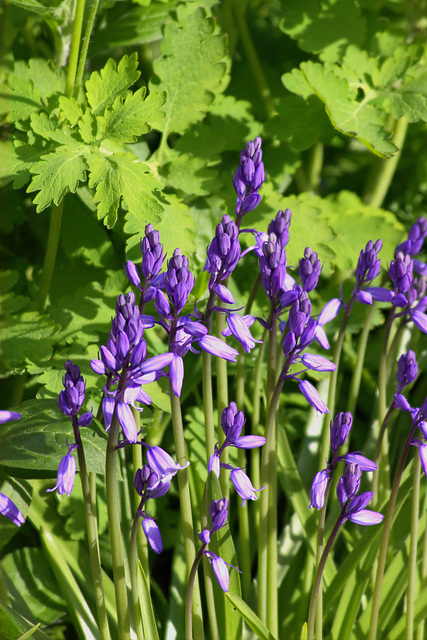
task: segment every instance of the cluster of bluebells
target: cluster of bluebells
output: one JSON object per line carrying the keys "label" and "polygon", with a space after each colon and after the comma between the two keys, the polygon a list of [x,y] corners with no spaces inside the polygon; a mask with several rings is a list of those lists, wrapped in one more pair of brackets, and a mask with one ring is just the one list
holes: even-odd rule
{"label": "cluster of bluebells", "polygon": [[208,472],[213,471],[219,479],[220,468],[224,468],[230,470],[230,478],[237,493],[242,499],[242,507],[247,500],[257,500],[256,492],[262,489],[255,489],[252,484],[251,481],[243,469],[231,466],[227,463],[221,463],[220,460],[222,454],[227,447],[232,446],[241,449],[250,449],[259,447],[265,445],[266,439],[262,436],[252,435],[244,436],[240,436],[245,422],[244,416],[242,411],[237,409],[235,402],[231,402],[230,405],[223,410],[221,418],[221,424],[225,437],[225,439],[220,449],[216,443],[214,452],[211,456],[208,463]]}
{"label": "cluster of bluebells", "polygon": [[71,453],[81,445],[79,427],[85,427],[90,425],[92,421],[92,412],[85,412],[79,418],[78,414],[85,400],[85,389],[86,385],[79,367],[68,360],[64,365],[66,372],[63,379],[63,383],[64,389],[59,393],[58,404],[61,411],[64,415],[70,418],[73,429],[75,442],[68,444],[68,452],[60,461],[57,474],[57,481],[55,487],[47,490],[48,492],[57,490],[60,495],[67,494],[69,497],[73,488],[76,471],[76,462],[75,458]]}
{"label": "cluster of bluebells", "polygon": [[[344,475],[351,473],[352,478],[359,474],[359,484],[357,484],[357,489],[351,492],[347,490],[348,500],[355,496],[358,490],[362,471],[373,471],[377,468],[376,464],[368,459],[362,454],[358,452],[354,452],[339,456],[339,450],[346,441],[352,428],[353,418],[351,412],[340,412],[335,417],[330,426],[330,443],[332,451],[332,457],[326,468],[318,472],[314,478],[311,489],[311,501],[310,506],[320,510],[324,505],[335,468],[340,461],[345,461],[347,465]],[[346,470],[350,467],[350,471]],[[353,515],[357,512],[352,512]]]}
{"label": "cluster of bluebells", "polygon": [[146,505],[149,499],[155,499],[163,496],[169,491],[171,478],[180,470],[188,466],[188,462],[182,466],[176,463],[169,454],[158,446],[150,447],[144,443],[140,443],[147,447],[147,464],[137,470],[134,480],[134,487],[141,499],[137,514],[142,520],[142,527],[145,535],[153,551],[158,554],[163,550],[163,547],[160,529],[155,521],[146,510]]}
{"label": "cluster of bluebells", "polygon": [[227,565],[237,569],[212,552],[206,548],[211,541],[213,534],[220,530],[227,522],[229,502],[225,497],[218,500],[213,500],[209,508],[209,513],[211,520],[211,525],[210,529],[205,529],[198,533],[198,536],[203,545],[200,552],[201,554],[206,556],[210,562],[215,576],[224,592],[228,592],[229,588],[229,573]]}
{"label": "cluster of bluebells", "polygon": [[261,147],[262,141],[260,137],[256,137],[253,141],[249,141],[240,155],[240,164],[233,178],[233,185],[237,195],[235,211],[237,225],[240,226],[240,221],[245,214],[255,209],[259,204],[261,200],[261,196],[258,192],[265,179],[264,166],[262,160],[262,152]]}
{"label": "cluster of bluebells", "polygon": [[422,251],[424,240],[427,235],[427,219],[420,217],[409,230],[408,238],[396,248],[394,259],[390,264],[388,273],[391,281],[391,288],[381,287],[370,287],[366,290],[371,299],[383,302],[390,302],[396,310],[394,317],[404,317],[407,321],[411,320],[422,332],[427,333],[427,316],[425,312],[427,308],[426,283],[427,269],[426,264],[413,257]]}
{"label": "cluster of bluebells", "polygon": [[[0,492],[0,513],[6,517],[19,527],[25,522],[25,518],[12,500],[4,494]],[[18,420],[22,417],[21,413],[4,410],[0,410],[0,424],[4,424],[11,421]]]}
{"label": "cluster of bluebells", "polygon": [[229,277],[235,268],[241,256],[241,250],[239,238],[239,229],[226,213],[221,222],[217,225],[214,238],[207,248],[207,259],[204,268],[210,275],[209,284],[209,291],[215,293],[222,302],[234,304],[234,300],[231,294],[225,285],[220,283]]}
{"label": "cluster of bluebells", "polygon": [[159,378],[163,373],[162,369],[172,362],[173,356],[170,352],[158,355],[146,360],[147,351],[146,342],[143,337],[145,328],[154,327],[155,319],[151,316],[141,315],[139,308],[135,301],[135,296],[133,292],[118,296],[116,306],[116,314],[112,321],[112,327],[106,345],[101,346],[99,359],[92,360],[91,367],[96,373],[107,376],[102,405],[106,430],[109,430],[115,413],[127,441],[133,443],[137,442],[138,432],[134,416],[131,409],[136,401],[146,404],[150,404],[151,400],[147,393],[143,390],[142,386]]}
{"label": "cluster of bluebells", "polygon": [[160,242],[160,235],[158,231],[153,229],[152,223],[145,226],[145,234],[140,243],[142,258],[140,269],[129,259],[126,265],[126,273],[131,284],[138,288],[141,293],[141,298],[140,305],[154,299],[158,287],[163,279],[158,277],[165,258],[163,251],[163,246]]}

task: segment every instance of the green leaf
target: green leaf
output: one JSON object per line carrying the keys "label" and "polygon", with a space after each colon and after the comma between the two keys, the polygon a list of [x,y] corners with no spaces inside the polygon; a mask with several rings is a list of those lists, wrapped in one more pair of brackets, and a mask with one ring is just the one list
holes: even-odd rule
{"label": "green leaf", "polygon": [[[61,459],[67,452],[67,439],[72,440],[73,434],[72,427],[69,419],[60,412],[56,402],[52,400],[28,400],[21,405],[22,418],[19,422],[10,426],[6,425],[0,431],[0,466],[4,469],[14,470],[18,469],[30,477],[37,477],[44,476],[50,471],[52,476],[56,475],[58,465]],[[106,438],[95,420],[90,427],[80,428],[88,470],[102,475],[105,471],[105,458]]]}
{"label": "green leaf", "polygon": [[11,372],[18,373],[23,372],[29,362],[45,362],[51,357],[53,344],[55,340],[53,336],[57,333],[58,328],[47,314],[42,316],[36,312],[25,312],[13,318],[13,323],[10,317],[4,317],[0,323],[0,376]]}
{"label": "green leaf", "polygon": [[83,114],[81,106],[74,98],[69,98],[65,96],[59,96],[59,103],[61,112],[61,116],[65,118],[69,121],[71,125],[75,125],[82,116]]}
{"label": "green leaf", "polygon": [[323,65],[311,62],[301,63],[301,68],[308,83],[315,93],[325,104],[326,111],[334,127],[342,133],[351,137],[355,137],[368,147],[374,153],[382,157],[390,157],[396,150],[395,145],[389,141],[391,134],[384,129],[384,116],[373,105],[363,101],[359,102],[352,96],[353,92],[345,78],[339,77],[331,70],[327,70]]}
{"label": "green leaf", "polygon": [[[25,633],[25,632],[34,628],[34,625],[25,618],[11,608],[6,606],[0,602],[0,635],[3,640],[17,640],[19,634]],[[52,640],[52,637],[47,635],[47,634],[39,629],[37,629],[33,635],[33,640]]]}
{"label": "green leaf", "polygon": [[89,187],[96,187],[94,201],[99,204],[97,214],[99,219],[107,217],[106,223],[108,227],[112,227],[117,219],[117,210],[122,199],[125,201],[131,215],[138,217],[140,222],[139,233],[141,233],[142,225],[151,222],[155,224],[162,209],[161,205],[151,195],[151,191],[162,187],[151,174],[149,166],[138,161],[135,156],[129,153],[123,153],[117,152],[110,156],[92,155],[88,157],[90,172]]}
{"label": "green leaf", "polygon": [[152,127],[152,123],[157,122],[164,118],[164,113],[159,109],[164,105],[166,98],[166,93],[154,92],[145,98],[146,88],[142,88],[134,93],[129,94],[123,103],[121,96],[118,96],[111,107],[106,110],[106,114],[101,121],[101,133],[105,139],[110,137],[122,142],[135,142],[138,137],[148,132]]}
{"label": "green leaf", "polygon": [[[32,486],[30,482],[22,479],[14,479],[0,472],[0,489],[3,494],[10,498],[26,519],[32,498]],[[0,550],[2,550],[14,536],[18,533],[19,529],[12,521],[4,517],[0,517]]]}
{"label": "green leaf", "polygon": [[406,79],[395,91],[387,91],[381,94],[377,101],[382,102],[382,106],[388,111],[397,119],[404,117],[410,122],[427,121],[427,72],[424,72],[412,78]]}
{"label": "green leaf", "polygon": [[291,37],[297,40],[300,48],[304,51],[319,54],[321,59],[325,60],[334,61],[340,58],[346,46],[350,43],[361,45],[364,41],[366,30],[366,18],[362,13],[360,5],[356,0],[300,0],[283,4],[283,18],[279,27]]}
{"label": "green leaf", "polygon": [[152,604],[150,591],[148,582],[141,563],[138,559],[137,574],[138,592],[141,611],[141,616],[143,624],[144,634],[146,640],[159,640],[158,632]]}
{"label": "green leaf", "polygon": [[189,125],[202,119],[214,98],[213,92],[225,89],[220,85],[226,71],[225,59],[226,53],[226,41],[224,36],[214,33],[215,27],[213,19],[206,17],[205,9],[199,8],[184,21],[186,22],[172,22],[167,25],[161,47],[163,56],[154,61],[154,70],[158,77],[150,83],[150,88],[168,92],[168,99],[164,108],[166,117],[158,126],[165,136],[172,132],[182,133]]}
{"label": "green leaf", "polygon": [[245,621],[260,640],[275,640],[275,637],[247,604],[238,596],[232,593],[227,593],[226,596],[232,605],[240,614]]}
{"label": "green leaf", "polygon": [[43,210],[51,204],[59,205],[67,191],[75,192],[79,182],[86,179],[87,164],[84,155],[87,147],[70,136],[67,145],[59,146],[54,152],[42,156],[40,161],[31,166],[31,172],[34,176],[26,192],[40,191],[34,199],[37,213]]}
{"label": "green leaf", "polygon": [[194,157],[190,154],[183,153],[179,155],[170,162],[163,166],[166,173],[166,184],[192,197],[207,195],[214,190],[219,188],[220,184],[217,178],[217,171],[207,167],[207,160],[200,158]]}
{"label": "green leaf", "polygon": [[103,69],[98,72],[93,72],[86,84],[87,99],[94,115],[102,113],[107,106],[112,105],[117,96],[124,97],[128,94],[129,87],[139,78],[140,73],[137,69],[138,63],[137,53],[134,53],[130,56],[124,55],[119,63],[117,68],[114,60],[110,58]]}
{"label": "green leaf", "polygon": [[28,640],[28,638],[32,637],[35,632],[36,631],[37,631],[40,625],[40,623],[39,623],[35,625],[34,626],[34,627],[26,632],[20,636],[19,637],[17,640]]}

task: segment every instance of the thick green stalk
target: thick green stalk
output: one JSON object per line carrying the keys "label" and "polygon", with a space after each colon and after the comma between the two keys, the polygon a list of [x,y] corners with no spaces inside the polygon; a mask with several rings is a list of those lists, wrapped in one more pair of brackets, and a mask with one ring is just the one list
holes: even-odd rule
{"label": "thick green stalk", "polygon": [[310,155],[308,169],[308,179],[311,186],[311,190],[315,192],[317,191],[320,183],[323,165],[324,151],[324,146],[322,142],[319,141],[313,145],[313,146],[310,150]]}
{"label": "thick green stalk", "polygon": [[[148,586],[150,583],[150,579],[148,557],[148,553],[147,540],[143,532],[142,527],[137,527],[137,556],[140,561],[147,580]],[[142,453],[142,447],[139,445],[133,445],[132,450],[133,476],[134,478],[138,469],[142,468],[143,464]],[[140,429],[140,412],[135,409],[132,409],[138,432]],[[138,509],[140,501],[140,497],[136,490],[134,492],[134,502],[133,506],[135,511]]]}
{"label": "thick green stalk", "polygon": [[381,207],[391,183],[398,163],[407,132],[408,122],[403,116],[396,123],[392,141],[399,149],[392,158],[386,159],[377,159],[373,165],[369,174],[363,197],[364,202],[373,207]]}
{"label": "thick green stalk", "polygon": [[[258,570],[258,616],[266,623],[269,606],[268,608],[267,597],[268,590],[272,588],[272,583],[269,584],[270,575],[268,571],[272,570],[273,574],[277,573],[277,556],[276,559],[276,567],[272,568],[269,563],[277,552],[277,547],[269,555],[269,547],[271,547],[272,542],[269,537],[270,512],[272,508],[276,511],[277,505],[271,503],[268,490],[270,479],[270,472],[276,460],[275,451],[272,450],[271,446],[274,441],[273,433],[275,429],[275,417],[284,380],[279,378],[272,397],[268,407],[266,420],[265,431],[266,444],[263,447],[261,459],[261,484],[264,488],[260,496],[260,516],[259,539]],[[272,633],[275,634],[271,627],[269,627]],[[275,585],[277,592],[277,579]]]}
{"label": "thick green stalk", "polygon": [[91,493],[89,477],[87,470],[83,446],[78,430],[78,426],[74,429],[76,440],[80,475],[84,504],[87,533],[92,575],[93,580],[98,622],[98,626],[101,634],[102,640],[110,640],[110,634],[108,620],[106,611],[103,586],[102,581],[102,573],[100,561],[98,538],[96,509],[93,502]]}
{"label": "thick green stalk", "polygon": [[330,550],[337,534],[342,523],[342,513],[341,513],[324,548],[319,562],[317,568],[312,590],[309,608],[307,627],[307,640],[313,640],[314,636],[314,627],[315,619],[317,616],[317,600],[320,592],[323,573]]}
{"label": "thick green stalk", "polygon": [[416,455],[414,459],[411,511],[410,534],[409,566],[406,605],[406,640],[413,640],[414,636],[414,627],[415,605],[417,594],[417,559],[418,537],[419,512],[420,490],[420,481],[421,465],[420,456]]}
{"label": "thick green stalk", "polygon": [[[263,334],[263,342],[260,347],[255,366],[254,380],[252,400],[253,404],[252,423],[252,434],[259,436],[261,399],[261,390],[262,374],[264,358],[265,345],[267,341],[268,331],[266,328]],[[252,450],[251,465],[251,476],[254,487],[261,487],[260,462],[261,452],[259,448]],[[259,531],[260,511],[259,500],[255,504],[255,527],[257,535]]]}
{"label": "thick green stalk", "polygon": [[130,628],[128,610],[127,588],[123,552],[122,539],[120,522],[121,518],[121,509],[117,476],[117,451],[115,448],[117,444],[120,425],[115,411],[112,421],[109,432],[106,455],[106,469],[105,473],[107,509],[114,581],[119,638],[121,640],[129,640],[130,634]]}
{"label": "thick green stalk", "polygon": [[85,0],[77,0],[76,11],[74,20],[72,40],[70,51],[70,55],[68,64],[65,90],[64,92],[66,97],[72,97],[73,92],[79,56],[80,45],[83,22],[84,18]]}
{"label": "thick green stalk", "polygon": [[203,552],[207,545],[203,544],[196,556],[190,570],[187,586],[185,608],[185,640],[193,640],[193,617],[192,610],[194,597],[193,594],[194,585],[196,580],[198,567],[203,556]]}
{"label": "thick green stalk", "polygon": [[130,570],[133,606],[134,620],[135,628],[138,640],[144,640],[144,636],[139,599],[137,575],[138,565],[138,558],[137,543],[138,531],[141,527],[139,525],[140,518],[139,514],[136,514],[133,523],[131,535],[130,552]]}
{"label": "thick green stalk", "polygon": [[[420,593],[427,587],[427,491],[425,491],[423,509],[422,508],[423,516],[421,525],[424,531],[422,557],[420,577]],[[417,627],[416,632],[416,640],[424,640],[425,638],[424,632],[425,626],[425,620],[422,620]]]}
{"label": "thick green stalk", "polygon": [[[387,386],[388,378],[387,361],[388,343],[392,324],[394,317],[393,312],[390,312],[385,325],[382,344],[380,354],[378,380],[378,424],[382,426],[387,412]],[[388,438],[382,436],[380,453],[378,458],[377,483],[377,488],[374,494],[374,504],[382,503],[385,499],[389,484]]]}
{"label": "thick green stalk", "polygon": [[77,98],[81,87],[84,71],[90,38],[99,4],[99,0],[93,0],[93,1],[90,7],[88,17],[85,26],[84,33],[81,44],[76,75],[74,83],[73,96]]}
{"label": "thick green stalk", "polygon": [[[195,548],[192,510],[187,469],[182,469],[178,474],[178,484],[181,512],[181,520],[184,545],[184,551],[187,569],[187,574],[189,577],[195,558]],[[182,465],[186,463],[186,451],[182,418],[180,400],[173,392],[171,381],[169,387],[173,430],[177,462]],[[195,588],[193,592],[193,623],[195,630],[197,639],[203,640],[204,636],[202,611],[199,586],[197,576],[195,579]]]}
{"label": "thick green stalk", "polygon": [[274,113],[274,101],[263,70],[247,24],[245,15],[246,5],[246,0],[234,0],[233,5],[234,16],[237,24],[242,45],[248,63],[254,78],[255,84],[264,104],[266,115],[268,118]]}
{"label": "thick green stalk", "polygon": [[393,518],[393,514],[401,479],[411,442],[417,427],[417,422],[412,427],[408,437],[405,442],[399,461],[394,479],[383,525],[383,530],[378,560],[374,589],[372,599],[372,604],[370,626],[368,636],[368,640],[377,640],[377,634],[378,620],[381,597],[382,585],[384,576],[387,553]]}
{"label": "thick green stalk", "polygon": [[359,393],[362,374],[366,351],[374,313],[377,306],[374,301],[370,308],[358,340],[358,344],[356,364],[353,371],[350,385],[350,389],[348,403],[348,409],[353,415],[355,410]]}

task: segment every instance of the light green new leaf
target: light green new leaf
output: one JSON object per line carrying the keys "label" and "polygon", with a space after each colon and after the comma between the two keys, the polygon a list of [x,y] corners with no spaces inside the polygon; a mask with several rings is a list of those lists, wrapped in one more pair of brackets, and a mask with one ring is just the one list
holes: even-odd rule
{"label": "light green new leaf", "polygon": [[73,98],[69,98],[65,96],[59,96],[59,103],[61,111],[61,116],[67,119],[71,125],[75,125],[82,116],[83,115],[81,105]]}
{"label": "light green new leaf", "polygon": [[140,73],[137,69],[138,63],[137,53],[134,53],[130,56],[125,55],[120,61],[117,68],[115,62],[111,57],[107,62],[105,67],[98,72],[93,72],[86,84],[87,99],[94,115],[102,113],[105,108],[113,103],[117,96],[125,97],[128,93],[129,88],[139,77]]}
{"label": "light green new leaf", "polygon": [[395,145],[389,141],[390,133],[384,129],[384,116],[373,105],[363,101],[359,102],[352,97],[353,91],[345,78],[339,77],[331,70],[326,70],[323,65],[311,62],[301,63],[301,69],[308,83],[315,93],[325,104],[326,111],[334,127],[342,133],[351,137],[356,137],[374,153],[382,157],[390,157],[396,150]]}
{"label": "light green new leaf", "polygon": [[164,108],[166,118],[159,124],[159,128],[166,135],[171,132],[182,133],[189,125],[202,119],[214,98],[213,92],[223,90],[221,83],[226,71],[224,60],[226,53],[226,40],[224,36],[214,33],[215,24],[213,19],[206,17],[205,9],[199,8],[182,23],[171,22],[166,27],[162,47],[163,56],[154,61],[154,70],[158,77],[150,83],[151,89],[166,90],[169,97]]}
{"label": "light green new leaf", "polygon": [[54,152],[43,156],[41,160],[29,169],[34,176],[26,192],[40,191],[33,200],[37,206],[36,211],[39,213],[53,203],[57,206],[68,191],[75,192],[80,181],[84,181],[87,164],[83,154],[87,146],[68,136],[69,144],[59,146]]}
{"label": "light green new leaf", "polygon": [[94,155],[88,156],[90,172],[89,187],[96,187],[94,201],[99,204],[97,214],[99,219],[106,217],[106,225],[112,228],[117,218],[117,210],[122,198],[125,202],[130,212],[143,220],[154,223],[158,220],[158,216],[162,209],[161,205],[151,196],[152,191],[161,188],[160,183],[151,175],[149,166],[137,160],[135,156],[129,153],[118,153],[108,156]]}
{"label": "light green new leaf", "polygon": [[135,142],[138,137],[148,132],[152,127],[152,123],[157,122],[164,118],[164,113],[159,109],[164,105],[166,98],[165,93],[154,92],[145,99],[146,89],[142,88],[134,93],[129,94],[124,102],[119,95],[114,102],[113,106],[107,109],[106,113],[101,122],[101,133],[104,138],[113,138],[122,142]]}

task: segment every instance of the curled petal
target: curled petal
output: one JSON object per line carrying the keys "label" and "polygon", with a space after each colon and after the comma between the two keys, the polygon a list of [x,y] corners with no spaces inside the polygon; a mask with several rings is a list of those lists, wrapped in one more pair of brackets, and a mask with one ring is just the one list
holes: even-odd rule
{"label": "curled petal", "polygon": [[259,447],[264,445],[266,441],[266,438],[262,436],[249,435],[247,436],[241,436],[235,439],[234,443],[233,441],[234,446],[240,449],[250,449]]}
{"label": "curled petal", "polygon": [[213,287],[213,289],[221,301],[230,304],[235,304],[234,298],[233,297],[231,293],[227,288],[225,285],[218,284]]}
{"label": "curled petal", "polygon": [[336,370],[336,365],[328,360],[328,359],[322,356],[307,353],[302,356],[301,360],[304,365],[310,369],[322,372],[332,371]]}
{"label": "curled petal", "polygon": [[232,334],[241,344],[247,353],[249,353],[251,349],[255,347],[255,341],[252,336],[249,330],[247,323],[241,317],[236,314],[230,313],[227,319],[228,328]]}
{"label": "curled petal", "polygon": [[22,414],[15,412],[4,410],[0,410],[0,424],[2,424],[11,421],[20,419],[22,416]]}
{"label": "curled petal", "polygon": [[101,360],[97,359],[93,359],[90,364],[91,367],[94,372],[98,374],[102,375],[106,373],[106,369],[104,364]]}
{"label": "curled petal", "polygon": [[368,459],[363,455],[356,452],[347,454],[343,458],[339,458],[345,460],[347,464],[355,464],[359,466],[362,471],[373,471],[377,469],[377,465],[372,461]]}
{"label": "curled petal", "polygon": [[2,493],[0,493],[0,513],[6,517],[19,527],[26,521],[22,514],[18,508],[13,502],[12,500]]}
{"label": "curled petal", "polygon": [[337,316],[341,308],[342,304],[339,299],[335,298],[328,301],[321,312],[318,318],[318,324],[322,326],[331,321]]}
{"label": "curled petal", "polygon": [[348,517],[354,515],[360,511],[364,510],[367,505],[371,500],[373,496],[373,492],[366,492],[354,498],[347,507],[345,515]]}
{"label": "curled petal", "polygon": [[199,340],[200,347],[212,355],[222,358],[229,361],[236,362],[236,359],[239,354],[237,350],[230,347],[226,343],[220,339],[210,335],[206,335]]}
{"label": "curled petal", "polygon": [[140,373],[142,374],[151,373],[162,369],[170,364],[175,358],[175,354],[170,352],[158,355],[151,358],[142,364],[140,368]]}
{"label": "curled petal", "polygon": [[349,520],[354,523],[367,526],[368,525],[373,525],[381,523],[385,516],[375,511],[364,509],[354,514],[349,516]]}
{"label": "curled petal", "polygon": [[374,300],[382,302],[391,302],[394,297],[394,293],[391,291],[382,287],[368,287],[366,290],[371,296]]}
{"label": "curled petal", "polygon": [[208,463],[208,472],[209,474],[212,470],[214,472],[218,479],[219,479],[220,475],[220,457],[216,452],[210,456]]}
{"label": "curled petal", "polygon": [[243,507],[246,500],[257,500],[258,498],[255,493],[256,491],[260,491],[264,488],[262,487],[258,490],[254,488],[248,476],[241,468],[236,468],[231,471],[230,477],[235,489],[238,494],[242,499],[242,505]]}
{"label": "curled petal", "polygon": [[427,333],[427,315],[419,310],[416,310],[411,313],[411,318],[416,326],[424,333]]}
{"label": "curled petal", "polygon": [[309,403],[318,411],[321,413],[329,413],[329,409],[321,398],[315,387],[312,384],[305,380],[299,382],[299,387],[301,392]]}
{"label": "curled petal", "polygon": [[183,360],[181,356],[175,355],[170,365],[170,379],[174,395],[180,397],[183,383],[184,375],[184,367]]}
{"label": "curled petal", "polygon": [[117,405],[117,417],[126,439],[131,443],[136,443],[138,438],[138,432],[134,416],[130,407],[126,404],[120,401]]}
{"label": "curled petal", "polygon": [[322,326],[318,324],[316,327],[315,332],[315,337],[316,339],[319,343],[325,350],[329,350],[330,349],[330,345],[325,331]]}

